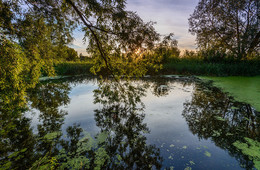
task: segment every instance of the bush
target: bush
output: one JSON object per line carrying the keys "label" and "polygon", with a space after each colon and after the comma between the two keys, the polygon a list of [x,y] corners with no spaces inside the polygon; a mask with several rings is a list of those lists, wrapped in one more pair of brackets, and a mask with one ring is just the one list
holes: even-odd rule
{"label": "bush", "polygon": [[205,62],[204,60],[194,59],[181,58],[178,60],[174,59],[169,62],[164,64],[162,69],[160,73],[163,74],[175,74],[196,75],[201,75],[222,76],[251,76],[260,75],[260,60],[251,60],[243,61],[229,62],[231,63],[225,62],[219,62],[213,63]]}
{"label": "bush", "polygon": [[87,74],[91,74],[90,71],[91,66],[92,68],[92,64],[89,62],[63,62],[59,63],[56,63],[54,66],[56,75],[76,75]]}

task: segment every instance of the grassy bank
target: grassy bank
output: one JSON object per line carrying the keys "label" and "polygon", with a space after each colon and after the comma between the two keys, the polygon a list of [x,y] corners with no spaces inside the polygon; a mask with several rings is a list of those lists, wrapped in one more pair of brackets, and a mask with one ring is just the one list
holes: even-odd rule
{"label": "grassy bank", "polygon": [[91,62],[84,62],[78,61],[76,62],[64,62],[56,63],[54,66],[56,74],[61,76],[65,75],[76,75],[87,74],[91,74],[91,72],[89,71],[92,65]]}
{"label": "grassy bank", "polygon": [[[163,63],[163,69],[158,71],[160,72],[148,71],[147,75],[148,74],[156,75],[161,74],[168,74],[189,75],[212,76],[253,76],[260,75],[260,61],[230,61],[212,63],[197,59],[183,59],[169,59],[167,62]],[[89,71],[92,65],[91,61],[85,62],[77,61],[75,62],[64,62],[56,63],[54,66],[57,75],[63,76],[70,75],[93,74]]]}
{"label": "grassy bank", "polygon": [[160,72],[160,74],[172,74],[191,75],[195,75],[226,76],[251,76],[260,75],[260,61],[248,61],[218,62],[214,63],[206,62],[202,60],[182,59],[172,59],[167,62],[163,64],[163,68]]}

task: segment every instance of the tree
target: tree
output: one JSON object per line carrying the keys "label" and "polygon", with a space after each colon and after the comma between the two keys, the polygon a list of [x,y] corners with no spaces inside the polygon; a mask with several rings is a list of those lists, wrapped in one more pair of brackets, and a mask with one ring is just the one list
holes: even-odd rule
{"label": "tree", "polygon": [[177,46],[178,42],[175,38],[174,40],[174,35],[173,33],[169,33],[171,34],[165,36],[160,43],[159,42],[157,46],[154,50],[156,56],[158,55],[162,57],[161,62],[165,63],[170,61],[168,60],[171,58],[178,58],[180,54],[180,51]]}
{"label": "tree", "polygon": [[71,61],[75,61],[78,57],[78,55],[76,51],[72,48],[70,48],[68,47],[67,51],[68,55],[67,60]]}
{"label": "tree", "polygon": [[246,56],[254,54],[259,54],[260,31],[259,22],[259,1],[257,0],[200,0],[196,8],[192,14],[189,19],[189,31],[193,34],[197,36],[196,40],[199,48],[202,49],[213,49],[230,53],[239,59],[243,59],[247,57]]}
{"label": "tree", "polygon": [[[125,0],[104,0],[100,1],[96,0],[56,0],[58,1],[47,0],[43,1],[27,0],[18,1],[18,0],[11,1],[5,0],[1,0],[1,8],[5,10],[1,13],[5,14],[0,19],[3,24],[2,28],[5,33],[22,42],[28,35],[24,29],[29,29],[28,24],[26,27],[21,23],[32,23],[32,19],[27,22],[27,18],[35,18],[35,15],[43,21],[48,30],[46,30],[50,38],[48,39],[53,45],[57,45],[61,43],[66,44],[72,41],[72,30],[77,27],[81,27],[85,34],[84,40],[89,39],[87,51],[94,56],[102,58],[102,62],[111,70],[113,69],[110,64],[109,56],[114,54],[123,52],[128,53],[134,53],[134,51],[140,48],[152,48],[155,41],[159,39],[159,35],[154,31],[153,22],[145,23],[136,13],[125,10]],[[38,28],[39,24],[37,23],[30,27],[34,28]],[[38,39],[35,35],[34,39]],[[37,36],[42,36],[42,34]]]}
{"label": "tree", "polygon": [[[42,71],[46,72],[49,76],[54,74],[53,63],[57,56],[63,56],[64,52],[63,47],[67,45],[73,40],[72,31],[76,28],[80,27],[85,33],[84,40],[89,40],[89,44],[87,50],[96,63],[94,68],[92,69],[94,73],[105,67],[109,69],[111,73],[116,72],[118,63],[112,64],[115,57],[124,55],[128,57],[135,53],[136,49],[145,48],[149,49],[154,47],[154,42],[158,40],[160,36],[154,31],[153,22],[145,23],[136,13],[125,10],[125,0],[55,0],[0,0],[0,39],[1,49],[0,53],[5,54],[0,56],[0,61],[5,61],[5,65],[1,62],[5,66],[0,68],[1,82],[6,82],[11,83],[10,87],[15,86],[21,82],[26,82],[30,79],[30,89],[37,83]],[[16,76],[14,82],[10,81],[9,77],[2,74],[11,72]],[[25,94],[26,88],[20,88],[19,94]],[[0,92],[5,88],[5,83],[0,83]],[[19,68],[18,72],[14,72],[12,68]],[[18,60],[15,59],[15,53],[19,54]],[[14,59],[16,62],[6,62]],[[16,46],[13,49],[8,46]],[[0,95],[0,101],[4,99]],[[143,74],[145,71],[139,71]]]}

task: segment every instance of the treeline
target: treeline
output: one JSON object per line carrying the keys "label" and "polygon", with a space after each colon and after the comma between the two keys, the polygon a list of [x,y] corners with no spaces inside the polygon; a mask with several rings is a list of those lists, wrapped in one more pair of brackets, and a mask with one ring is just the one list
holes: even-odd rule
{"label": "treeline", "polygon": [[[145,23],[139,16],[132,12],[125,11],[125,1],[118,0],[97,2],[98,1],[80,1],[75,4],[69,0],[64,1],[60,0],[56,3],[53,1],[43,1],[35,2],[26,0],[20,1],[15,1],[1,0],[0,5],[1,9],[0,14],[0,43],[1,47],[0,56],[1,76],[0,81],[4,84],[11,81],[6,77],[12,77],[17,80],[20,77],[28,77],[22,81],[34,80],[38,79],[42,74],[50,76],[54,75],[56,67],[56,73],[61,74],[66,74],[70,72],[70,64],[63,64],[68,70],[62,68],[61,65],[54,62],[61,61],[64,63],[72,63],[66,61],[75,61],[77,57],[76,51],[68,46],[73,40],[72,31],[80,27],[85,34],[83,39],[88,40],[87,52],[91,57],[87,62],[92,64],[91,71],[93,74],[104,73],[118,75],[140,76],[163,69],[162,74],[167,72],[182,74],[237,75],[254,75],[259,73],[259,68],[257,64],[259,59],[259,45],[260,35],[258,14],[259,8],[259,2],[255,0],[250,1],[246,0],[242,0],[238,3],[230,0],[216,1],[206,0],[200,1],[189,19],[189,31],[196,36],[196,42],[198,47],[197,52],[187,51],[182,55],[172,34],[161,39],[159,34],[155,30],[152,22]],[[227,70],[222,68],[229,64],[234,65],[240,63],[250,63],[242,65],[232,70],[250,70],[254,68],[253,74],[238,71],[230,74]],[[78,69],[74,63],[72,69]],[[89,22],[90,18],[96,22]],[[197,71],[187,67],[199,69]],[[14,65],[18,70],[12,69]],[[221,64],[215,67],[215,63]],[[80,4],[83,8],[78,8]],[[246,67],[242,69],[239,67]]]}

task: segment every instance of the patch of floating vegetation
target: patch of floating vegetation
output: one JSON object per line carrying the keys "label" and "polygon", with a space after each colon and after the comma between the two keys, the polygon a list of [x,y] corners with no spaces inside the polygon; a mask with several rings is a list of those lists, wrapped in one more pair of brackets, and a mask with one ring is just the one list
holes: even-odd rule
{"label": "patch of floating vegetation", "polygon": [[[238,101],[243,102],[250,104],[258,111],[260,111],[260,76],[250,77],[243,77],[238,76],[234,77],[198,77],[204,80],[211,80],[213,81],[213,85],[218,87],[222,89],[224,92],[228,92],[232,96]],[[237,109],[235,107],[231,109]]]}
{"label": "patch of floating vegetation", "polygon": [[188,166],[189,167],[187,167],[183,170],[192,170],[192,168]]}
{"label": "patch of floating vegetation", "polygon": [[233,144],[237,149],[241,150],[241,151],[243,154],[248,156],[250,160],[252,160],[256,169],[260,170],[260,142],[254,140],[246,137],[243,139],[245,139],[245,143],[238,141],[234,142]]}
{"label": "patch of floating vegetation", "polygon": [[189,161],[190,165],[195,165],[194,161]]}
{"label": "patch of floating vegetation", "polygon": [[210,157],[211,157],[211,153],[207,151],[205,151],[204,154],[205,156]]}
{"label": "patch of floating vegetation", "polygon": [[219,116],[214,116],[215,118],[216,119],[220,121],[225,121],[225,119]]}

